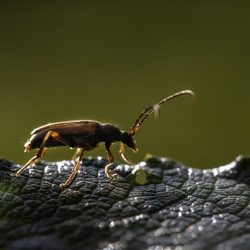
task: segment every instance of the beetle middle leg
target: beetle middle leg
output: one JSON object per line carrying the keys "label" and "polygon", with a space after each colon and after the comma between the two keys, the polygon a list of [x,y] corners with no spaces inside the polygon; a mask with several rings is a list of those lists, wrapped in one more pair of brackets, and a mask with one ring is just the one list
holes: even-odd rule
{"label": "beetle middle leg", "polygon": [[76,153],[77,155],[77,157],[79,157],[77,162],[75,166],[73,171],[66,181],[64,183],[60,184],[60,187],[63,189],[67,188],[72,182],[74,179],[80,168],[81,161],[83,157],[84,149],[82,148],[78,148]]}
{"label": "beetle middle leg", "polygon": [[76,152],[75,153],[72,158],[72,160],[75,160],[80,157],[82,149],[83,148],[77,148]]}
{"label": "beetle middle leg", "polygon": [[107,152],[108,160],[111,162],[105,166],[105,173],[108,178],[114,178],[118,176],[118,174],[113,173],[111,169],[110,168],[114,163],[114,158],[112,152],[110,150],[110,144],[105,143],[105,147]]}
{"label": "beetle middle leg", "polygon": [[16,172],[11,174],[12,176],[16,176],[16,177],[20,176],[20,174],[32,164],[38,159],[45,155],[46,149],[46,144],[49,138],[49,137],[53,137],[55,140],[60,141],[65,144],[67,145],[67,142],[62,138],[58,132],[52,131],[48,131],[43,140],[38,151],[37,155],[33,157],[20,169]]}

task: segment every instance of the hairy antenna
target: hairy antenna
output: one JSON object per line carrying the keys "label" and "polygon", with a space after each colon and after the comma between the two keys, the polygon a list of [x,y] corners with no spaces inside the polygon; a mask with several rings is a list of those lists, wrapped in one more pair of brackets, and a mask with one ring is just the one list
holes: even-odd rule
{"label": "hairy antenna", "polygon": [[154,112],[159,113],[159,110],[160,106],[168,101],[173,99],[179,96],[186,95],[191,95],[194,99],[195,95],[194,92],[190,90],[184,90],[179,92],[178,92],[170,96],[165,98],[158,103],[155,104],[144,109],[138,117],[134,123],[130,130],[130,134],[133,136],[138,130],[141,125],[147,117],[148,117]]}

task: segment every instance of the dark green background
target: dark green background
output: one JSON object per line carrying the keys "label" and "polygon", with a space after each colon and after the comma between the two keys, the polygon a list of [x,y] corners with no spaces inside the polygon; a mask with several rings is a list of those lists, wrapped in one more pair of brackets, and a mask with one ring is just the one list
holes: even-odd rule
{"label": "dark green background", "polygon": [[[203,168],[212,167],[227,163],[240,154],[249,154],[249,107],[250,75],[249,70],[250,48],[250,4],[237,1],[187,1],[67,1],[35,2],[21,1],[0,1],[0,73],[1,95],[0,101],[1,117],[0,143],[1,155],[15,162],[22,164],[35,153],[23,154],[23,145],[32,129],[49,122],[76,119],[93,119],[117,124],[121,129],[127,130],[144,107],[158,101],[162,98],[182,89],[192,89],[198,97],[194,102],[187,96],[162,106],[160,120],[150,117],[136,136],[137,143],[140,151],[136,156],[127,149],[128,156],[136,162],[143,159],[146,153],[174,158],[189,165]],[[51,149],[45,160],[58,160],[69,159],[73,151],[66,149]],[[102,146],[86,155],[105,155]],[[118,145],[112,148],[117,155]],[[123,162],[117,157],[117,162]]]}

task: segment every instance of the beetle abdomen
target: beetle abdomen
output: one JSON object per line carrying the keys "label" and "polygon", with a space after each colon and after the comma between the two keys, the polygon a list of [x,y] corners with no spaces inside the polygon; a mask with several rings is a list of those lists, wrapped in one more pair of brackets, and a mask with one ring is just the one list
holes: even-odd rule
{"label": "beetle abdomen", "polygon": [[[24,147],[26,152],[32,151],[31,150],[36,148],[40,148],[41,145],[48,131],[42,131],[38,133],[31,136],[25,144]],[[55,138],[50,137],[47,142],[45,146],[46,147],[52,147],[61,146],[65,146],[65,144],[59,141],[54,139]]]}
{"label": "beetle abdomen", "polygon": [[46,143],[45,147],[51,147],[64,146],[84,148],[86,150],[90,150],[94,148],[99,142],[103,141],[102,134],[100,128],[100,124],[96,122],[86,121],[87,122],[80,121],[82,122],[75,123],[73,127],[68,127],[64,124],[60,126],[59,125],[55,126],[44,127],[44,129],[38,129],[32,132],[31,138],[26,142],[25,147],[25,151],[29,151],[35,148],[40,148],[41,145],[45,137],[49,131],[55,132],[60,136],[57,138],[51,134]]}

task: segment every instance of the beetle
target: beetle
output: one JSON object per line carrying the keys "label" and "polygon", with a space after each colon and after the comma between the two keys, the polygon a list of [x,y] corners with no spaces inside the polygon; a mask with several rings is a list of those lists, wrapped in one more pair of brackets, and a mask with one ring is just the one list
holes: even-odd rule
{"label": "beetle", "polygon": [[132,162],[125,157],[124,153],[125,149],[124,144],[135,152],[138,151],[133,138],[146,118],[150,116],[154,112],[158,114],[160,106],[170,100],[182,95],[188,95],[195,96],[191,90],[183,90],[165,98],[158,103],[148,107],[143,110],[133,124],[129,132],[123,131],[113,124],[107,123],[102,123],[92,120],[81,120],[69,121],[50,123],[37,128],[31,132],[31,136],[24,145],[25,149],[24,152],[29,152],[34,149],[38,148],[38,153],[33,157],[20,169],[10,175],[18,177],[26,169],[36,161],[45,155],[47,148],[61,146],[68,146],[71,148],[77,148],[76,152],[73,157],[76,161],[76,163],[73,171],[66,181],[59,186],[62,188],[66,188],[71,184],[80,168],[81,161],[83,157],[84,151],[90,151],[97,147],[99,143],[104,142],[109,163],[105,167],[105,173],[108,178],[113,178],[117,176],[117,174],[113,173],[110,168],[114,162],[114,158],[110,149],[112,143],[117,142],[121,143],[119,152],[124,161],[128,164],[132,164]]}

